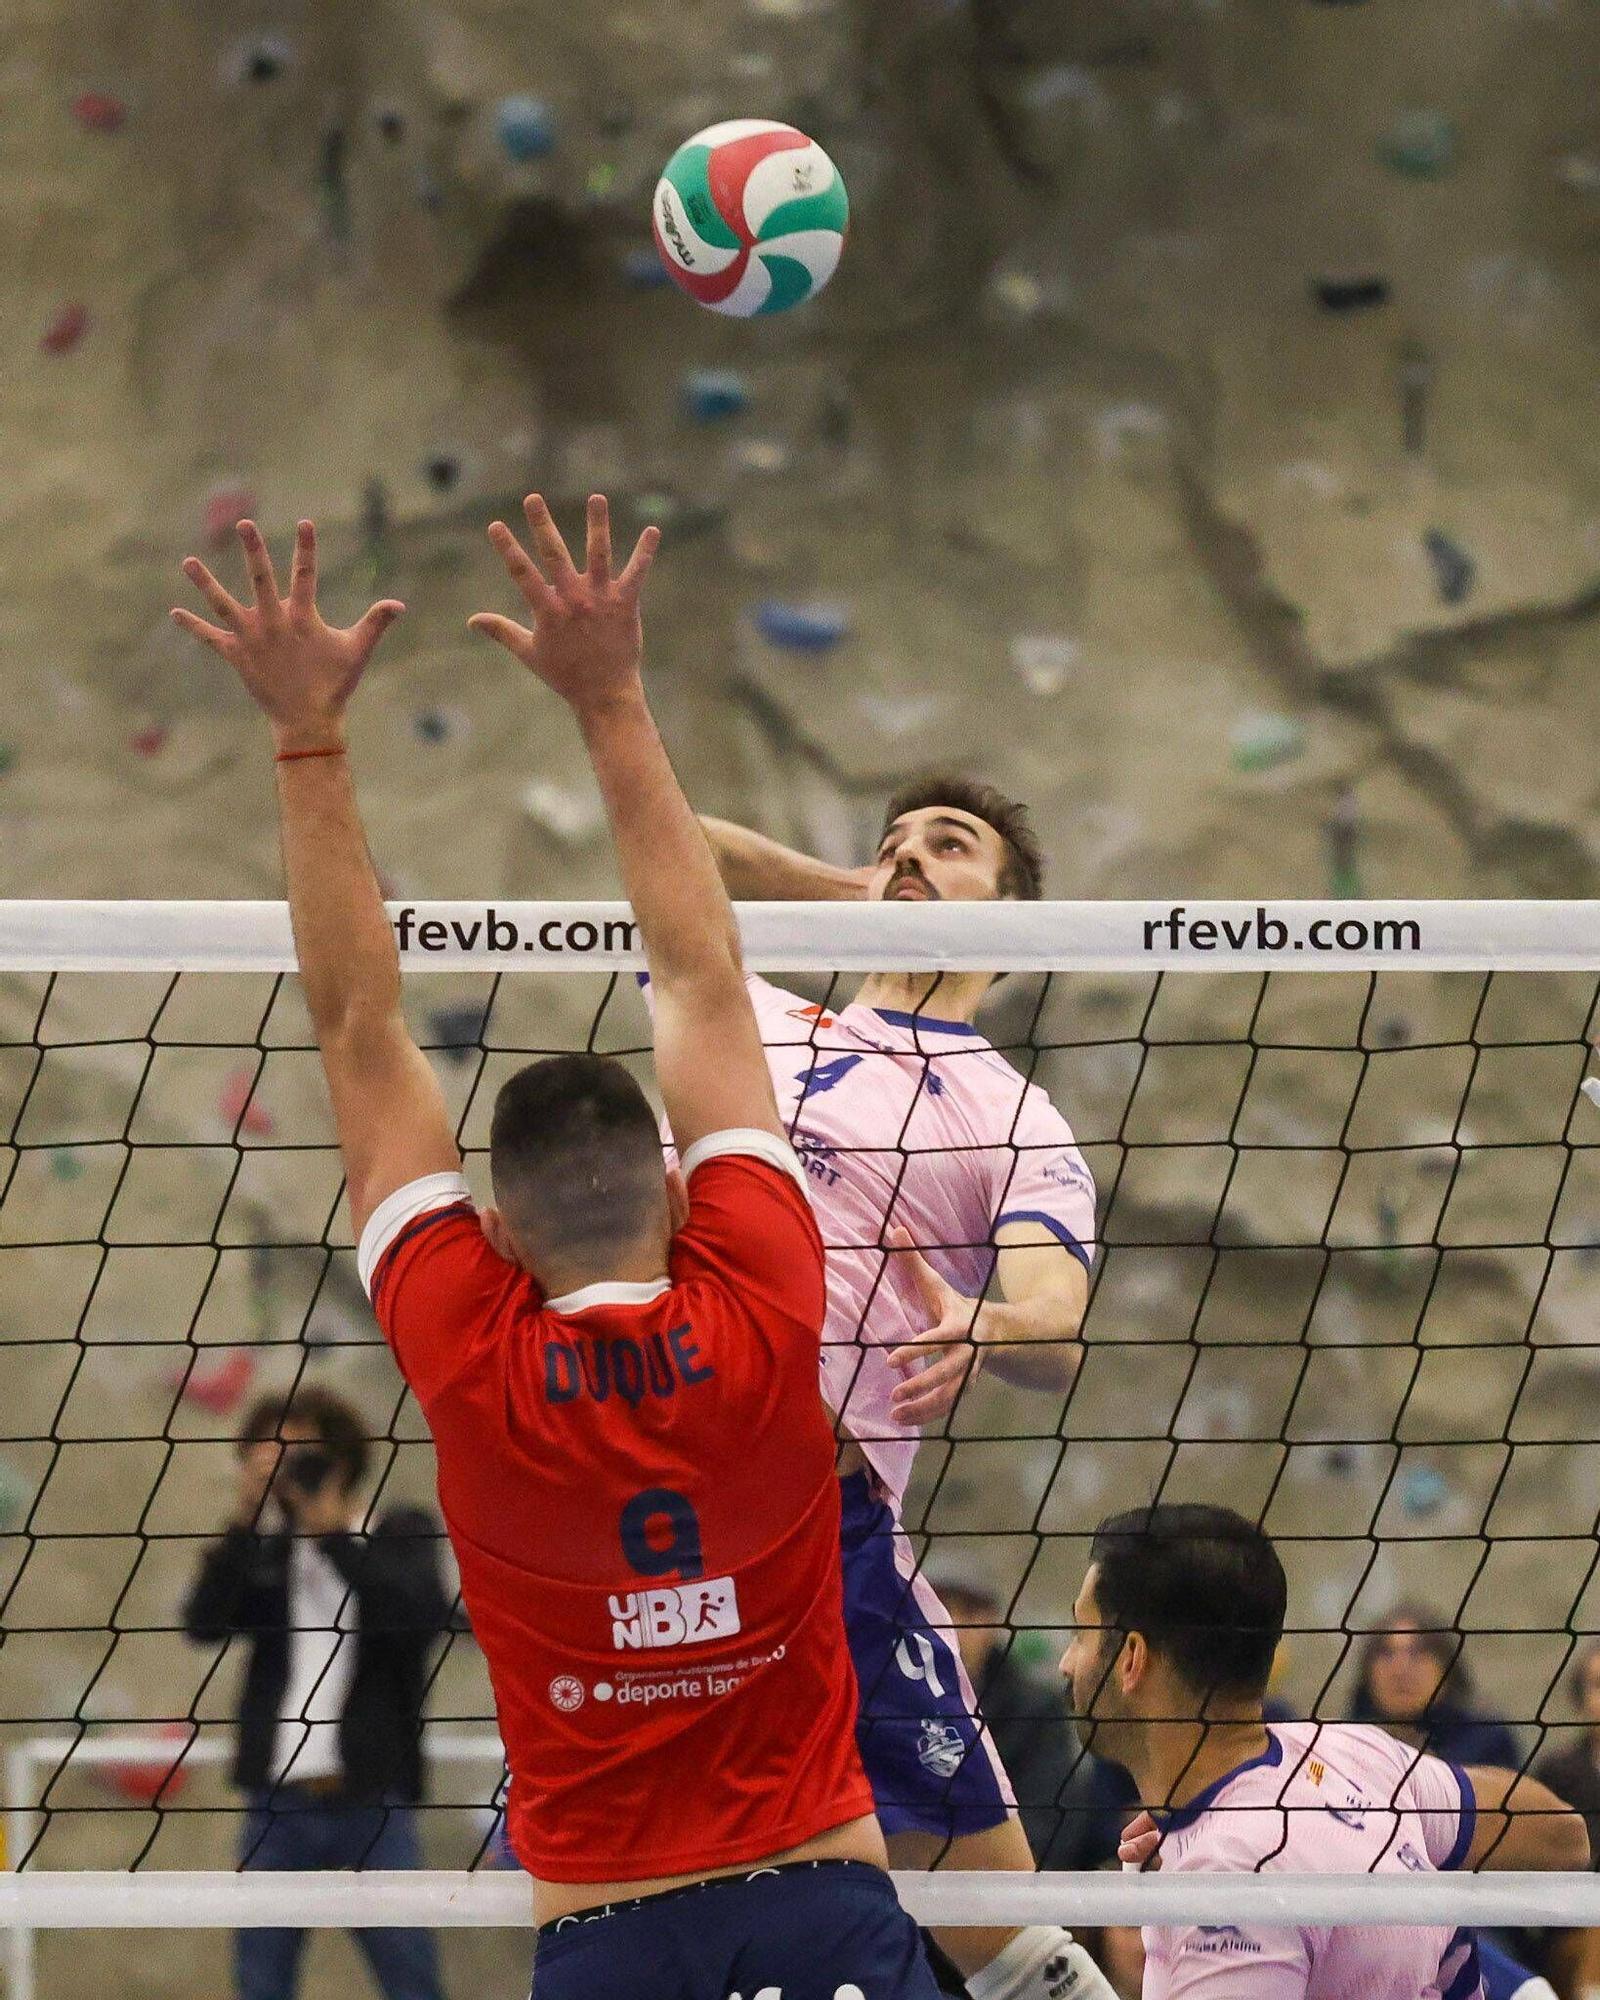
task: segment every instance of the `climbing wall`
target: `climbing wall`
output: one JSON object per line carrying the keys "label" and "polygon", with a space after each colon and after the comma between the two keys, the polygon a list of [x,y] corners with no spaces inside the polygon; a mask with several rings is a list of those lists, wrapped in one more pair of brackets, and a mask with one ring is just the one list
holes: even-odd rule
{"label": "climbing wall", "polygon": [[[280,543],[300,512],[320,521],[330,607],[350,614],[381,590],[411,604],[360,701],[355,752],[376,859],[402,895],[594,895],[613,884],[597,803],[568,722],[463,624],[507,595],[481,529],[537,483],[567,518],[600,485],[627,529],[657,519],[667,535],[649,606],[650,670],[674,753],[697,802],[844,860],[858,853],[887,784],[917,765],[958,760],[1034,801],[1059,894],[1595,894],[1600,683],[1600,14],[1582,0],[766,0],[592,10],[508,0],[13,0],[0,57],[0,302],[9,455],[0,493],[0,895],[265,896],[279,881],[264,739],[237,688],[166,623],[186,552],[231,569],[230,522],[249,509]],[[648,237],[648,190],[685,134],[726,115],[790,116],[828,146],[851,188],[854,230],[840,277],[817,307],[768,325],[723,323],[664,286]],[[1447,1346],[1487,1316],[1514,1348],[1540,1305],[1563,1362],[1527,1392],[1549,1417],[1590,1395],[1576,1277],[1547,1294],[1524,1257],[1491,1248],[1443,1295],[1353,1269],[1330,1288],[1355,1346],[1424,1325]],[[1478,1474],[1429,1437],[1508,1423],[1516,1394],[1429,1372],[1407,1416],[1425,1425],[1406,1517],[1425,1528],[1472,1516]],[[1034,1518],[1054,1461],[1022,1447],[943,1470],[934,1520],[947,1533]],[[41,1101],[39,1201],[79,1202],[71,1135],[114,1123],[118,1079],[84,1054]],[[1282,1422],[1269,1367],[1241,1366],[1190,1410],[1200,1488],[1251,1479],[1232,1436]],[[1189,1324],[1195,1258],[1183,1248],[1124,1259],[1096,1308],[1105,1323]],[[243,1114],[236,1055],[176,1079],[150,1114],[189,1144],[225,1140]],[[1373,1470],[1359,1449],[1314,1436],[1287,1489],[1298,1520],[1353,1508]],[[171,1396],[159,1355],[81,1383],[74,1418],[91,1438]],[[290,1327],[300,1306],[293,1255],[231,1259],[217,1309]],[[1063,1106],[1093,1141],[1117,1140],[1127,1088],[1111,1057],[1059,1069]],[[116,1961],[109,1993],[215,1991],[217,1941],[185,1937],[161,1964]],[[150,1263],[106,1307],[127,1338],[184,1318],[178,1274]],[[1394,1429],[1392,1383],[1354,1355],[1325,1392],[1364,1438]],[[1391,1005],[1395,1050],[1462,1027],[1459,988],[1430,980]],[[1281,1339],[1286,1266],[1262,1252],[1233,1281],[1243,1323]],[[1136,1185],[1127,1213],[1182,1246],[1194,1219],[1183,1188]],[[1322,1130],[1338,1089],[1330,1075],[1285,1081],[1276,1116]],[[1233,1205],[1240,1247],[1279,1241],[1281,1194],[1253,1184]],[[181,1516],[201,1532],[227,1503],[226,1452],[182,1489]],[[582,1037],[593,999],[555,981],[538,1006],[551,1043]],[[1180,1068],[1162,1115],[1207,1127],[1223,1083]],[[1452,1079],[1419,1075],[1394,1100],[1395,1131],[1427,1127]],[[36,1599],[37,1616],[104,1598],[89,1554]],[[314,1084],[295,1074],[262,1095],[281,1132],[316,1118]],[[393,1384],[333,1341],[319,1365],[377,1407]],[[115,1675],[111,1710],[150,1714],[165,1666]],[[1483,1662],[1492,1694],[1525,1711],[1528,1650]],[[1090,1468],[1054,1501],[1063,1524],[1121,1488]],[[462,1976],[512,1977],[492,1941],[452,1939]],[[1069,1577],[1041,1570],[1026,1610],[1044,1628],[1061,1618]],[[24,1707],[52,1670],[11,1650],[0,1680]],[[37,991],[0,985],[4,1038],[30,1033]],[[0,1291],[0,1338],[23,1339],[39,1290]],[[1415,1196],[1397,1182],[1365,1197],[1377,1237]],[[265,1186],[262,1213],[285,1236],[305,1188]],[[997,1392],[972,1421],[1027,1428],[1027,1409]],[[1490,1094],[1502,1126],[1530,1099],[1513,1077]],[[1081,998],[1103,1024],[1133,1004],[1120,989]],[[13,1452],[4,1475],[26,1507],[37,1470]],[[1600,1235],[1579,1194],[1572,1265]],[[192,1821],[185,1862],[232,1836]],[[346,1965],[330,1942],[314,1968],[330,1994]],[[206,1369],[220,1427],[240,1393]],[[1307,988],[1313,1027],[1344,1004]],[[482,1702],[469,1661],[450,1699]],[[1413,1581],[1403,1550],[1378,1582]]]}

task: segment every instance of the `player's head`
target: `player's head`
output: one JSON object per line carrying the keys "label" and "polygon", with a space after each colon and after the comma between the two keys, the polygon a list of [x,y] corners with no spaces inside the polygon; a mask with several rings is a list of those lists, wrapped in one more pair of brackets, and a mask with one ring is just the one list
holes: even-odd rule
{"label": "player's head", "polygon": [[1287,1591],[1284,1570],[1267,1533],[1230,1509],[1198,1505],[1162,1505],[1112,1515],[1095,1530],[1089,1565],[1075,1608],[1075,1634],[1060,1665],[1070,1684],[1076,1725],[1084,1741],[1115,1761],[1129,1762],[1146,1727],[1164,1721],[1217,1719],[1259,1711],[1285,1621]]}
{"label": "player's head", "polygon": [[342,1495],[353,1492],[367,1472],[370,1456],[368,1427],[355,1407],[331,1390],[313,1384],[288,1392],[268,1393],[256,1399],[247,1411],[237,1435],[236,1448],[242,1459],[266,1445],[275,1448],[279,1461],[274,1478],[299,1487],[302,1492],[315,1492],[330,1479]]}
{"label": "player's head", "polygon": [[674,1222],[656,1117],[640,1084],[619,1061],[590,1053],[552,1057],[518,1070],[498,1091],[491,1122],[490,1159],[496,1208],[518,1258],[540,1278],[604,1277],[632,1255],[664,1253]]}
{"label": "player's head", "polygon": [[1358,1719],[1403,1725],[1418,1721],[1437,1704],[1466,1705],[1472,1699],[1473,1685],[1462,1656],[1462,1638],[1440,1610],[1409,1599],[1393,1606],[1379,1629],[1370,1634],[1359,1651],[1351,1711]]}
{"label": "player's head", "polygon": [[873,900],[1036,900],[1043,894],[1044,854],[1025,807],[988,784],[957,775],[931,774],[908,781],[890,800],[867,894]]}

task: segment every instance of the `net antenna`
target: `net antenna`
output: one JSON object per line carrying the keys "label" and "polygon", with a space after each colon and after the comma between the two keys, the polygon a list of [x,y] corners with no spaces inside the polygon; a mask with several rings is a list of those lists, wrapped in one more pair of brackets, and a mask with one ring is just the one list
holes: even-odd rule
{"label": "net antenna", "polygon": [[[1176,1499],[1224,1500],[1271,1530],[1292,1579],[1282,1694],[1303,1716],[1343,1716],[1358,1649],[1397,1601],[1431,1604],[1530,1769],[1574,1721],[1564,1681],[1600,1622],[1591,1471],[1600,1265],[1600,1088],[1589,1076],[1600,986],[1600,905],[1586,902],[742,905],[747,964],[837,1008],[862,972],[1009,972],[984,1021],[996,1046],[1064,1112],[1096,1174],[1100,1240],[1081,1371],[1064,1401],[976,1384],[923,1445],[907,1527],[984,1563],[1003,1594],[1007,1643],[1048,1667],[1059,1652],[1095,1522],[1120,1507]],[[431,1447],[368,1314],[352,1265],[337,1156],[281,903],[0,903],[0,1648],[12,2000],[32,2000],[35,1932],[86,1927],[525,1925],[526,1882],[493,1866],[503,1774],[482,1665],[458,1623],[439,1635],[425,1747],[433,1767],[427,1873],[240,1874],[227,1762],[234,1668],[179,1628],[187,1581],[225,1513],[239,1413],[253,1394],[331,1382],[369,1413],[376,1459],[369,1519],[397,1500],[431,1505]],[[590,1046],[648,1066],[637,929],[621,904],[391,904],[413,1020],[439,1065],[476,1173],[497,1080],[531,1055]],[[922,1922],[1600,1924],[1594,1876],[1254,1876],[903,1876],[903,1896]]]}

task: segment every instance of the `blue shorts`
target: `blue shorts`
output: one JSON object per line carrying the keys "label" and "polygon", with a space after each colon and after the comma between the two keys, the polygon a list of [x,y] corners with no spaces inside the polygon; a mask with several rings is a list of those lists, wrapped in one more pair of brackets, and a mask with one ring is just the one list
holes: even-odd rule
{"label": "blue shorts", "polygon": [[853,1862],[798,1863],[715,1880],[560,1920],[538,1932],[531,2000],[755,2000],[764,1993],[781,1993],[783,2000],[941,2000],[916,1928],[900,1906],[888,1876],[875,1867]]}
{"label": "blue shorts", "polygon": [[952,1631],[939,1623],[938,1598],[897,1562],[897,1550],[910,1557],[891,1508],[874,1494],[868,1474],[860,1471],[842,1480],[842,1557],[845,1621],[859,1689],[858,1744],[884,1832],[923,1831],[944,1839],[985,1831],[1004,1822],[1013,1808],[1009,1787],[989,1736],[973,1713],[974,1704]]}

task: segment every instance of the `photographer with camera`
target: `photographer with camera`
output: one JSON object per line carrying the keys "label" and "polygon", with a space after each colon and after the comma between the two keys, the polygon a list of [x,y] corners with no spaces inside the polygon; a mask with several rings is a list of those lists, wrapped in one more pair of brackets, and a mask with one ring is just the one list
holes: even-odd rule
{"label": "photographer with camera", "polygon": [[[414,1810],[424,1791],[420,1739],[430,1653],[451,1620],[438,1557],[439,1524],[422,1509],[395,1506],[364,1527],[356,1496],[370,1459],[366,1427],[354,1408],[326,1388],[306,1387],[260,1399],[249,1411],[238,1437],[239,1480],[236,1506],[222,1538],[209,1546],[184,1610],[184,1629],[197,1644],[246,1640],[248,1655],[239,1707],[234,1779],[249,1798],[240,1863],[245,1869],[403,1869],[420,1865]],[[385,2000],[442,2000],[434,1938],[422,1930],[380,1929],[355,1933]],[[237,2000],[294,2000],[305,1933],[297,1929],[252,1929],[236,1934],[234,1959]]]}

